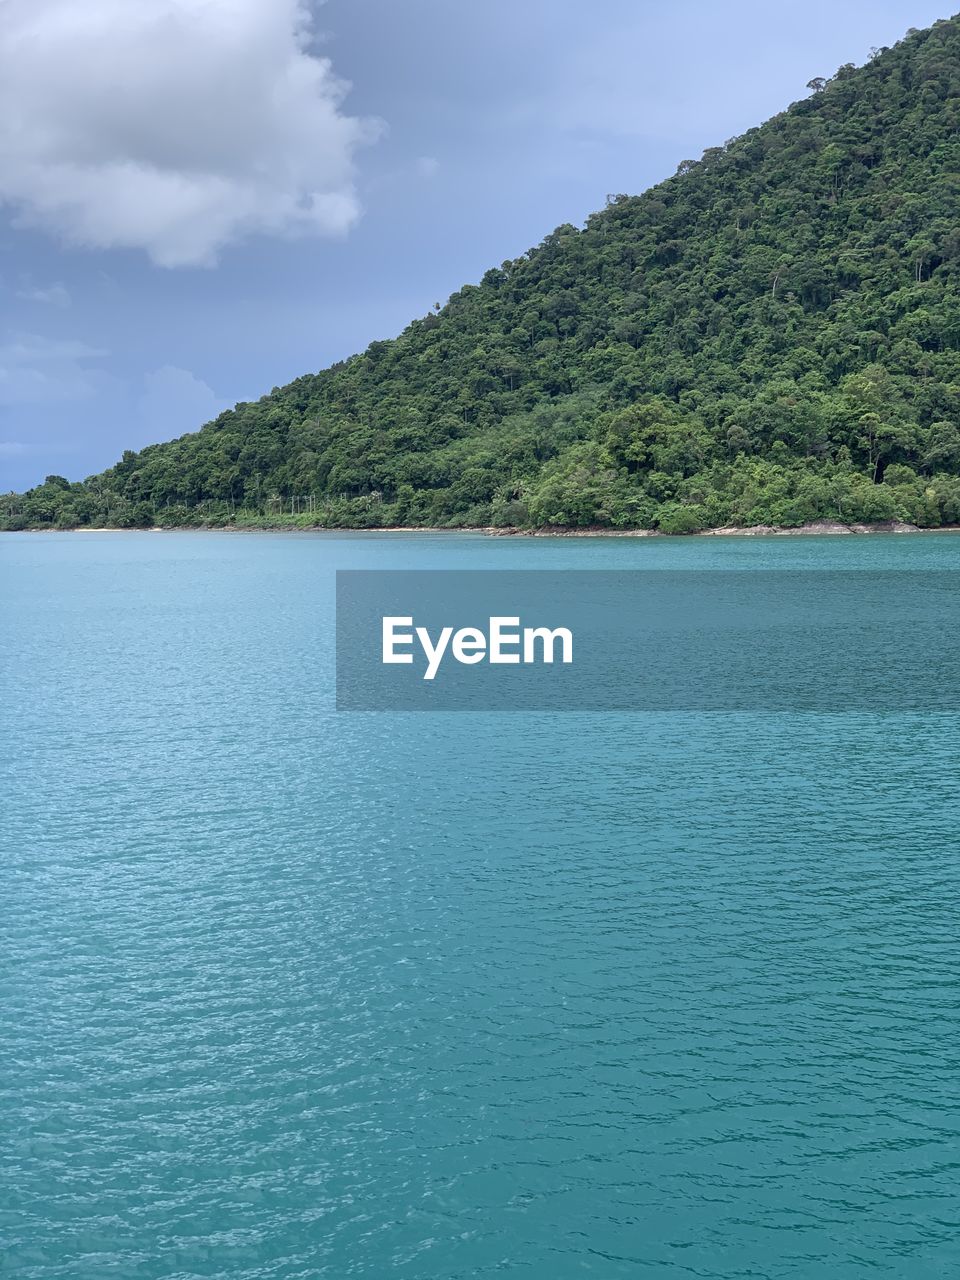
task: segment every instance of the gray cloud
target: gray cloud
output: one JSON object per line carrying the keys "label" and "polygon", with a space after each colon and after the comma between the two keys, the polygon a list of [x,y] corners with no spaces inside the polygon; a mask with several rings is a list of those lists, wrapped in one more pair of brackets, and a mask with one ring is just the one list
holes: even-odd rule
{"label": "gray cloud", "polygon": [[330,62],[309,52],[310,17],[300,0],[139,0],[4,0],[0,36],[0,199],[14,206],[22,223],[39,226],[79,246],[143,249],[162,266],[210,265],[222,247],[255,233],[283,235],[344,233],[359,215],[352,162],[357,148],[377,135],[376,124],[346,115],[341,109],[347,86],[334,75]]}
{"label": "gray cloud", "polygon": [[47,287],[42,287],[26,284],[17,291],[17,297],[26,301],[63,308],[69,307],[71,300],[69,292],[61,283],[56,283]]}
{"label": "gray cloud", "polygon": [[208,384],[187,370],[176,366],[166,365],[147,374],[136,408],[140,437],[152,440],[170,439],[186,432],[195,430],[202,424],[215,418],[227,405],[217,397]]}
{"label": "gray cloud", "polygon": [[47,405],[83,399],[95,392],[101,380],[97,370],[89,364],[106,356],[107,352],[74,340],[49,339],[36,334],[20,334],[0,344],[0,405]]}

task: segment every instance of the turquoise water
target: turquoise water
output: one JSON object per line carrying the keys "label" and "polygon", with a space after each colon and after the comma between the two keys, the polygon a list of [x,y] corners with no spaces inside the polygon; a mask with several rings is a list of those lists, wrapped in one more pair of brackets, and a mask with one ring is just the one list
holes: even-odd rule
{"label": "turquoise water", "polygon": [[477,1277],[949,1277],[960,1268],[960,1164],[957,1049],[960,1037],[958,717],[881,714],[339,715],[331,708],[334,568],[956,568],[960,541],[948,536],[758,540],[525,540],[471,535],[11,534],[0,539],[4,911],[0,915],[0,1121],[0,1272],[26,1280],[187,1277],[455,1280]]}

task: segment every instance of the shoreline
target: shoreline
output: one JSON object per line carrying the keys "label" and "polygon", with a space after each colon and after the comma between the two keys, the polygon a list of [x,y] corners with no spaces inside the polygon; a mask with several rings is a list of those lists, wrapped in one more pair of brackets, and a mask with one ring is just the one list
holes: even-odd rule
{"label": "shoreline", "polygon": [[294,526],[252,527],[233,525],[214,526],[208,525],[167,527],[121,528],[109,526],[81,526],[71,529],[44,528],[0,531],[4,533],[187,533],[206,532],[267,534],[280,533],[325,533],[341,535],[420,534],[477,534],[490,537],[541,537],[674,538],[729,537],[840,536],[852,535],[960,533],[960,524],[926,528],[899,521],[844,524],[839,521],[822,520],[791,527],[766,525],[748,526],[721,526],[679,534],[668,534],[656,529],[619,529],[602,526],[571,527],[567,526],[546,526],[535,529],[488,526],[443,527],[439,526],[391,526],[359,528],[332,528],[328,526]]}
{"label": "shoreline", "polygon": [[795,526],[758,525],[754,526],[720,526],[682,534],[667,534],[657,530],[623,530],[588,527],[582,529],[565,527],[546,527],[534,530],[488,530],[492,534],[504,534],[519,536],[589,537],[596,536],[619,537],[670,537],[674,538],[705,537],[757,537],[861,535],[866,534],[890,534],[960,532],[960,525],[954,525],[926,528],[899,521],[844,524],[838,521],[822,520]]}

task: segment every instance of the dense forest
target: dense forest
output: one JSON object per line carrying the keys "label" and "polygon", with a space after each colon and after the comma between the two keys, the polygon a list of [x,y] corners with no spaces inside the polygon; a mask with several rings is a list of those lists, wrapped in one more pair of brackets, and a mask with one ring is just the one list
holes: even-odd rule
{"label": "dense forest", "polygon": [[927,527],[960,522],[960,17],[875,51],[866,65],[810,82],[810,95],[760,127],[679,165],[676,175],[640,196],[614,195],[580,228],[563,224],[520,259],[504,262],[390,341],[373,342],[364,353],[225,413],[195,433],[124,456],[114,467],[79,484],[54,476],[26,494],[0,497],[0,526],[8,529],[86,525],[543,526],[647,527],[677,533],[732,523],[792,526],[824,517],[849,522],[902,519]]}

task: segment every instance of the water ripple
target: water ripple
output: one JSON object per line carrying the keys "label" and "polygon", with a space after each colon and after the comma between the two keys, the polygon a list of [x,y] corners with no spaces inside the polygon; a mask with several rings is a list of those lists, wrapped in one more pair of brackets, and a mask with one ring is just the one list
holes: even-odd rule
{"label": "water ripple", "polygon": [[[46,536],[5,546],[6,611],[0,643],[9,671],[4,709],[5,909],[0,919],[2,954],[0,1225],[4,1271],[20,1280],[347,1278],[429,1280],[609,1277],[949,1277],[960,1268],[956,1043],[959,1039],[957,717],[863,716],[338,716],[330,709],[330,571],[334,563],[375,563],[385,544],[268,538]],[[405,542],[403,563],[477,564],[477,540]],[[835,555],[942,559],[942,543],[905,541]],[[530,547],[481,549],[526,568]],[[562,556],[597,563],[598,547],[564,545]],[[616,568],[637,550],[611,543],[605,564]],[[699,543],[700,568],[734,553]],[[765,555],[809,557],[804,542]]]}

